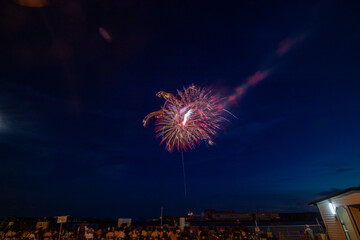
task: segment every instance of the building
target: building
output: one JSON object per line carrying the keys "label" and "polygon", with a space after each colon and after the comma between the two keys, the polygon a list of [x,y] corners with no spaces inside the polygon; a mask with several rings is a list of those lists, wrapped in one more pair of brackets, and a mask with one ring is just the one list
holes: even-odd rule
{"label": "building", "polygon": [[205,210],[205,214],[206,218],[210,220],[223,221],[252,221],[256,220],[261,221],[268,221],[275,220],[279,219],[279,213],[275,212],[251,212],[239,213],[231,210],[221,211],[209,210]]}
{"label": "building", "polygon": [[359,233],[360,225],[360,187],[354,187],[333,194],[312,202],[308,205],[317,205],[321,214],[323,220],[327,230],[327,232],[331,240],[360,240],[360,231]]}

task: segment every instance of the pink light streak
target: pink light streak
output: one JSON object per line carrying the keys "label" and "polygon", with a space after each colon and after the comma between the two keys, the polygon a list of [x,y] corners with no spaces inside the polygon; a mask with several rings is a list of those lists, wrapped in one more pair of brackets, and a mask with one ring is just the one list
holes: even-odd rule
{"label": "pink light streak", "polygon": [[112,41],[112,37],[111,36],[104,28],[100,27],[99,30],[100,35],[106,40],[110,42]]}
{"label": "pink light streak", "polygon": [[304,33],[294,37],[289,37],[283,40],[279,43],[278,48],[276,51],[276,53],[278,56],[282,56],[288,52],[297,44],[303,41],[306,36],[306,34]]}
{"label": "pink light streak", "polygon": [[[236,88],[234,93],[227,97],[227,101],[226,101],[225,105],[230,104],[228,103],[237,105],[237,103],[241,97],[245,94],[246,90],[250,87],[258,84],[265,79],[270,76],[274,68],[274,63],[272,66],[264,69],[265,70],[259,70],[247,77],[245,83],[244,83]],[[287,53],[297,45],[303,41],[307,35],[307,33],[303,33],[293,37],[288,37],[279,42],[278,47],[272,55],[274,61],[281,57]]]}
{"label": "pink light streak", "polygon": [[247,80],[248,85],[249,85],[253,86],[257,84],[261,81],[265,79],[265,78],[269,76],[269,74],[270,70],[267,70],[263,71],[258,71],[253,74],[253,75],[248,77]]}

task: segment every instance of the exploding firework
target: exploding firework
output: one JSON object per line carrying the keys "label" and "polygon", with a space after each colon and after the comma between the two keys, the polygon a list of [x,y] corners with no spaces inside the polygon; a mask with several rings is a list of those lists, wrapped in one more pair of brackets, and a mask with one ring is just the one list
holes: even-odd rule
{"label": "exploding firework", "polygon": [[165,142],[166,149],[171,152],[176,148],[179,152],[180,148],[184,150],[193,149],[203,141],[205,141],[211,145],[215,144],[211,139],[221,130],[222,124],[226,119],[223,116],[223,106],[221,102],[222,100],[217,93],[211,90],[193,85],[179,92],[175,95],[161,91],[156,94],[159,97],[165,98],[166,102],[160,110],[151,113],[146,116],[143,121],[143,125],[147,126],[150,119],[154,117],[156,118],[155,124],[156,138],[162,137],[161,144]]}

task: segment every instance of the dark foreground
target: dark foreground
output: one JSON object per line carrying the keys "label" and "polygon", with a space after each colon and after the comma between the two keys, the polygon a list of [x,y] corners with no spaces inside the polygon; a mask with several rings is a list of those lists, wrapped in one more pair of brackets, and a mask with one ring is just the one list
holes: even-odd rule
{"label": "dark foreground", "polygon": [[[99,224],[92,222],[65,223],[61,225],[61,234],[60,231],[60,224],[48,221],[42,220],[34,224],[24,221],[2,224],[0,231],[0,240],[15,240],[19,239],[28,240],[53,240],[57,239],[68,240],[76,239],[87,240],[99,239],[110,240],[188,240],[203,240],[208,239],[212,240],[269,239],[305,239],[304,232],[304,225],[294,224],[280,225],[280,223],[269,223],[266,225],[262,224],[257,227],[253,225],[244,225],[233,223],[229,223],[225,226],[203,225],[202,226],[188,225],[184,227],[164,225],[165,226],[133,226],[139,223],[134,222],[132,226],[127,226],[115,227],[110,222]],[[318,234],[324,231],[319,225],[310,225],[314,232]],[[45,223],[44,225],[38,223]]]}

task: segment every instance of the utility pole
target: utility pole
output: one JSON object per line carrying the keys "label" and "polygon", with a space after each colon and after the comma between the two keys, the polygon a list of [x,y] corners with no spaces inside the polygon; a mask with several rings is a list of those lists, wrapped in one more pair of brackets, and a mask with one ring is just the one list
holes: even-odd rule
{"label": "utility pole", "polygon": [[61,240],[61,236],[62,226],[63,223],[61,221],[60,226],[59,236],[58,239]]}
{"label": "utility pole", "polygon": [[161,227],[162,227],[163,219],[163,207],[161,207],[161,211],[160,222]]}

